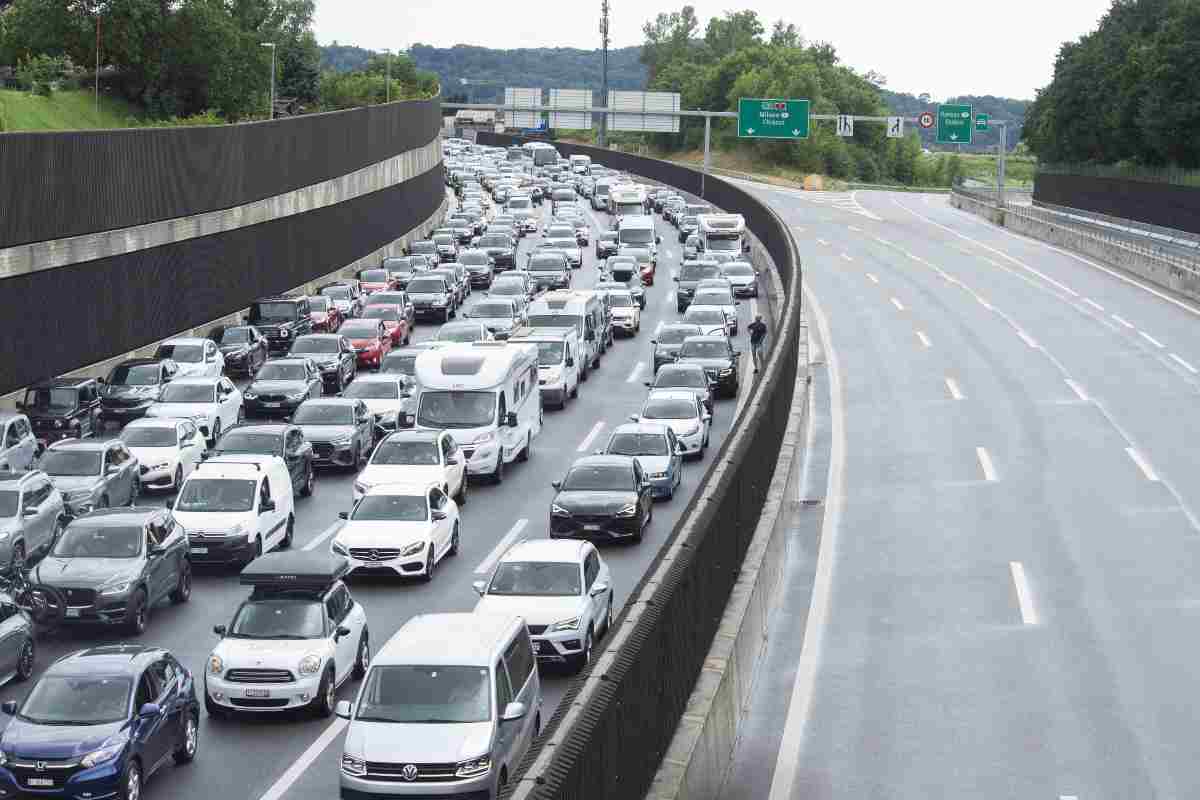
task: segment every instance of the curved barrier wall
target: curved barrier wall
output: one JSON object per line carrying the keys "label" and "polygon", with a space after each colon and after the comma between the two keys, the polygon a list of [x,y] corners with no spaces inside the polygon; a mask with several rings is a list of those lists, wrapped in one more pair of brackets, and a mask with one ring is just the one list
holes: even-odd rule
{"label": "curved barrier wall", "polygon": [[[251,125],[100,132],[0,135],[0,230],[9,244],[36,235],[42,261],[28,271],[0,279],[0,318],[10,322],[0,340],[0,395],[41,380],[97,363],[238,312],[254,297],[293,289],[388,248],[410,232],[427,225],[445,201],[439,150],[439,100],[400,103]],[[71,257],[48,263],[49,256],[71,251],[69,237],[79,233],[123,245],[116,255]],[[219,208],[234,216],[264,198],[273,199],[266,210],[216,231],[196,223]],[[163,240],[133,245],[140,225],[168,222]]]}
{"label": "curved barrier wall", "polygon": [[[644,796],[672,739],[717,630],[764,503],[787,426],[796,385],[800,324],[800,261],[788,227],[766,205],[734,185],[676,164],[591,147],[554,143],[562,155],[587,154],[600,163],[696,194],[726,211],[741,214],[774,261],[784,287],[784,300],[768,364],[739,416],[738,423],[704,477],[700,488],[630,601],[591,668],[575,680],[517,780],[504,795],[523,800],[598,800]],[[481,144],[510,144],[519,138],[479,133]]]}

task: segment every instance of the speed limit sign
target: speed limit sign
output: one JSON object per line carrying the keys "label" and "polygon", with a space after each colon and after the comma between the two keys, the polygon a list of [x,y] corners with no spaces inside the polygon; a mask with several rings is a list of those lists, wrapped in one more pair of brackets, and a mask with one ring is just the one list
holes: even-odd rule
{"label": "speed limit sign", "polygon": [[933,112],[923,112],[919,115],[918,120],[920,127],[927,129],[932,128],[935,123],[935,118]]}

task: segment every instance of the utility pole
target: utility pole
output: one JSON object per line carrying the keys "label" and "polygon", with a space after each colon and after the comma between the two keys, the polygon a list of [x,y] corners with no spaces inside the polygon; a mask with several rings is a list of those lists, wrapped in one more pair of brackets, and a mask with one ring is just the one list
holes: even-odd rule
{"label": "utility pole", "polygon": [[274,115],[275,85],[276,55],[276,44],[273,42],[261,42],[260,46],[270,48],[272,53],[271,68],[271,75],[269,101],[269,112],[268,119],[273,121]]}
{"label": "utility pole", "polygon": [[[600,31],[602,38],[602,74],[601,107],[607,110],[608,102],[608,50],[610,42],[609,33],[609,15],[610,9],[609,0],[602,0],[602,15],[600,25]],[[600,147],[605,147],[607,138],[607,113],[603,113],[601,117],[598,142]]]}
{"label": "utility pole", "polygon": [[392,52],[389,48],[382,51],[387,55],[386,70],[386,98],[385,102],[390,103],[391,64]]}
{"label": "utility pole", "polygon": [[100,7],[96,6],[96,48],[95,71],[94,99],[95,105],[95,111],[98,116],[99,113],[99,85],[100,63],[100,54],[101,38],[100,34],[101,28],[101,14]]}

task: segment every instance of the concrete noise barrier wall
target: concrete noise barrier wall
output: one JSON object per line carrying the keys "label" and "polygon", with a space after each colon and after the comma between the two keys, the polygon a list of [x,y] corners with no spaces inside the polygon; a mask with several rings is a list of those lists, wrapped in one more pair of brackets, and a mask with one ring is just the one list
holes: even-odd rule
{"label": "concrete noise barrier wall", "polygon": [[[748,226],[773,259],[784,286],[784,300],[769,362],[739,415],[737,424],[704,476],[700,487],[630,600],[591,668],[576,678],[516,780],[510,783],[504,796],[529,800],[595,800],[644,796],[670,744],[717,631],[765,503],[797,390],[798,349],[800,345],[800,262],[789,229],[767,206],[736,186],[676,164],[592,147],[555,143],[562,155],[587,154],[596,162],[699,195],[725,211],[744,215]],[[520,143],[518,138],[480,132],[479,143],[495,145]]]}
{"label": "concrete noise barrier wall", "polygon": [[1035,202],[1092,212],[1200,235],[1200,187],[1121,178],[1039,172],[1035,177],[1033,198]]}

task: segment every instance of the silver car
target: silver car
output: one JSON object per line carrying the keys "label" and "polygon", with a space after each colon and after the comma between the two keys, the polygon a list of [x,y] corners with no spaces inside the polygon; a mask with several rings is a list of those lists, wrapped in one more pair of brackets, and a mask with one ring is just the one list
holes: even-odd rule
{"label": "silver car", "polygon": [[21,471],[32,467],[38,452],[38,444],[28,418],[23,414],[0,411],[0,470]]}
{"label": "silver car", "polygon": [[63,440],[52,445],[46,450],[39,463],[39,468],[49,476],[54,485],[62,494],[69,511],[75,515],[86,514],[97,508],[104,508],[135,504],[141,489],[139,461],[120,440],[99,441],[91,440]]}
{"label": "silver car", "polygon": [[10,596],[0,593],[0,686],[10,680],[19,682],[27,680],[32,676],[34,669],[36,650],[32,620],[26,612],[18,608]]}
{"label": "silver car", "polygon": [[64,523],[64,500],[47,475],[39,471],[23,472],[0,472],[0,566],[9,567],[20,565],[29,555],[48,552]]}

